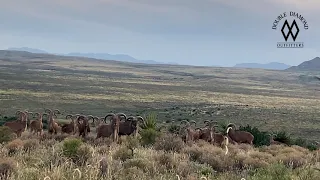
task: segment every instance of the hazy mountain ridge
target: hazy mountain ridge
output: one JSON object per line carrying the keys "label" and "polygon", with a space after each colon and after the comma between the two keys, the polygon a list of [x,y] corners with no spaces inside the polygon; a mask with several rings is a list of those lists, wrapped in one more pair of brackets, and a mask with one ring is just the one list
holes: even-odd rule
{"label": "hazy mountain ridge", "polygon": [[302,63],[297,66],[293,66],[287,69],[288,70],[296,70],[300,71],[298,70],[309,71],[320,71],[320,57],[316,57],[312,59],[311,60],[302,62]]}
{"label": "hazy mountain ridge", "polygon": [[234,66],[232,67],[247,68],[254,68],[269,69],[280,70],[284,70],[292,66],[282,63],[275,62],[271,62],[269,63],[264,64],[256,63],[241,63],[237,64]]}
{"label": "hazy mountain ridge", "polygon": [[15,51],[24,51],[34,53],[48,54],[48,52],[38,49],[30,48],[26,47],[16,48],[12,47],[14,48],[9,48],[6,50]]}
{"label": "hazy mountain ridge", "polygon": [[[6,53],[10,53],[10,51],[16,51],[21,53],[24,52],[34,53],[39,55],[40,54],[54,55],[63,56],[88,58],[92,58],[102,60],[113,60],[118,61],[135,63],[154,64],[164,64],[179,65],[178,63],[172,62],[164,63],[166,62],[160,62],[152,60],[140,60],[128,55],[124,54],[119,54],[97,53],[80,53],[76,52],[65,54],[60,54],[50,53],[43,50],[32,48],[24,47],[20,47],[22,48],[8,48]],[[302,62],[301,64],[297,66],[293,66],[282,63],[276,62],[272,62],[264,64],[260,63],[240,63],[232,67],[241,68],[257,68],[261,69],[280,70],[302,70],[309,71],[307,70],[316,71],[320,71],[320,57],[317,57],[311,60]],[[222,66],[218,66],[216,67],[220,67]]]}
{"label": "hazy mountain ridge", "polygon": [[50,53],[43,50],[25,47],[20,47],[22,48],[9,48],[6,50],[13,51],[24,51],[32,53],[49,54],[59,55],[68,56],[83,57],[99,59],[106,60],[113,60],[129,62],[136,63],[156,64],[178,64],[176,63],[170,62],[168,63],[155,61],[153,60],[140,60],[125,54],[114,54],[114,55],[106,53],[80,53],[74,52],[66,54],[60,54]]}

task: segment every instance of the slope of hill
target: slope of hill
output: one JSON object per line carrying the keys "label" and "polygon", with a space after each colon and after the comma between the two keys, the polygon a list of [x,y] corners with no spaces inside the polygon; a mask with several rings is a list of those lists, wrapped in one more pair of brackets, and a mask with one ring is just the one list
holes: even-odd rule
{"label": "slope of hill", "polygon": [[304,84],[298,80],[300,73],[259,69],[249,69],[205,67],[174,65],[158,65],[130,63],[126,62],[64,56],[13,51],[0,51],[0,114],[14,114],[17,109],[27,109],[33,112],[41,111],[45,108],[60,109],[64,114],[69,113],[93,114],[99,116],[104,115],[108,112],[125,112],[129,114],[143,114],[153,111],[157,112],[159,121],[190,119],[200,122],[204,120],[213,118],[220,122],[232,122],[239,126],[249,124],[255,126],[259,126],[264,130],[284,130],[300,136],[315,139],[320,136],[319,126],[314,126],[319,120],[314,117],[320,117],[319,97],[318,93],[320,89],[319,84],[315,83]]}
{"label": "slope of hill", "polygon": [[288,70],[296,70],[300,71],[298,70],[305,71],[320,71],[320,57],[316,57],[308,61],[306,61],[302,63],[297,66],[293,66],[287,69]]}
{"label": "slope of hill", "polygon": [[106,53],[69,53],[63,55],[69,56],[84,57],[100,59],[109,60],[115,60],[129,62],[138,63],[155,64],[166,64],[168,63],[159,62],[151,60],[139,60],[128,55],[124,54],[114,54],[114,55]]}
{"label": "slope of hill", "polygon": [[233,67],[249,68],[253,68],[268,69],[278,70],[282,70],[286,69],[290,67],[291,66],[283,63],[273,62],[271,62],[266,64],[254,63],[245,63],[237,64]]}

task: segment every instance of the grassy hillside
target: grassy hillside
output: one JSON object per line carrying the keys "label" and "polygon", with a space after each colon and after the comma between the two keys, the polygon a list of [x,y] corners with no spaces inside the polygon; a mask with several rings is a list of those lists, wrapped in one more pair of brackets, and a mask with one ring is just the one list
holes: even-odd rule
{"label": "grassy hillside", "polygon": [[[298,146],[287,147],[280,145],[265,146],[260,148],[254,148],[249,145],[244,144],[240,145],[229,145],[229,153],[225,155],[224,150],[219,147],[200,141],[190,146],[185,146],[182,140],[172,135],[163,135],[157,139],[154,145],[146,147],[142,146],[137,139],[131,137],[121,137],[121,144],[112,143],[111,139],[99,140],[95,140],[91,137],[84,140],[59,135],[54,138],[49,136],[39,139],[25,132],[21,139],[16,139],[4,145],[0,144],[0,178],[2,171],[4,175],[10,175],[9,180],[49,179],[60,180],[97,180],[95,179],[106,180],[114,179],[121,180],[132,180],[136,179],[143,180],[179,180],[198,180],[202,179],[215,180],[239,180],[243,178],[247,180],[318,180],[320,175],[319,166],[320,157],[318,151],[312,152]],[[105,166],[100,166],[99,161],[103,159]]]}
{"label": "grassy hillside", "polygon": [[45,108],[59,109],[64,115],[68,113],[81,113],[102,116],[111,111],[124,112],[128,114],[142,114],[152,111],[157,111],[160,121],[191,119],[201,122],[208,119],[215,119],[219,121],[233,122],[238,125],[250,124],[268,130],[286,130],[295,136],[306,137],[316,140],[320,135],[320,98],[319,93],[320,87],[318,81],[306,81],[301,78],[302,73],[266,70],[184,66],[164,65],[149,65],[100,60],[86,58],[66,57],[22,52],[0,51],[0,114],[5,115],[13,115],[17,109],[27,109],[31,111],[41,111]]}

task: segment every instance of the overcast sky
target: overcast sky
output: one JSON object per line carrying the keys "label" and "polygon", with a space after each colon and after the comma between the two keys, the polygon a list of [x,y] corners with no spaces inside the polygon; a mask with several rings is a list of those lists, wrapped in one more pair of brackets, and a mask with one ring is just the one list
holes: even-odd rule
{"label": "overcast sky", "polygon": [[[53,53],[86,52],[118,54],[127,54],[138,59],[168,62],[176,62],[180,64],[232,66],[237,63],[251,62],[264,63],[276,61],[292,65],[297,65],[302,62],[320,55],[320,0],[314,0],[264,0],[153,0],[22,0],[0,0],[0,49],[6,49],[10,47],[27,47],[41,49]],[[296,41],[304,42],[305,47],[301,49],[276,49],[276,43],[284,40],[279,27],[276,31],[272,29],[273,22],[280,13],[294,11],[301,14],[307,21],[310,29],[304,31],[301,21],[297,21],[300,27],[300,32]]]}

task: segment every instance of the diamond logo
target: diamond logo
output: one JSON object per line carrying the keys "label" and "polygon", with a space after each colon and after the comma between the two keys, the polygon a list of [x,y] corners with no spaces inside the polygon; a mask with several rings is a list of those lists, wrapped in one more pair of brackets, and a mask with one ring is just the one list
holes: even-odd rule
{"label": "diamond logo", "polygon": [[[291,36],[293,40],[294,41],[295,41],[298,35],[300,30],[299,29],[299,28],[295,20],[294,19],[291,25],[291,27],[289,24],[287,20],[286,19],[282,27],[281,31],[285,40],[286,41],[287,41],[290,35],[291,35]],[[284,31],[285,29],[286,27],[288,30],[287,34],[286,35]],[[296,33],[294,34],[292,30],[293,30],[294,26],[295,27]]]}

